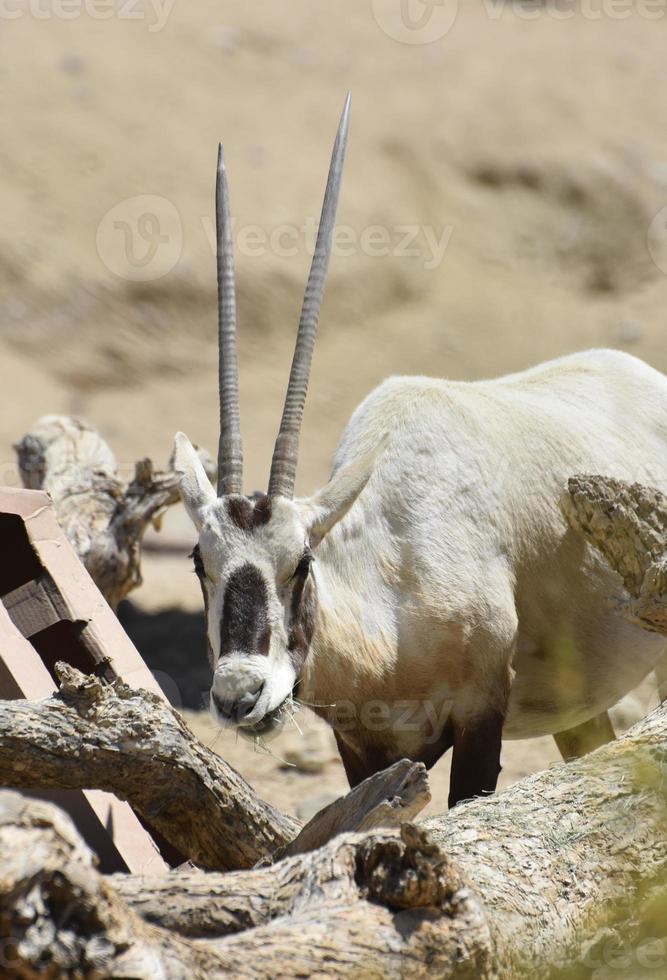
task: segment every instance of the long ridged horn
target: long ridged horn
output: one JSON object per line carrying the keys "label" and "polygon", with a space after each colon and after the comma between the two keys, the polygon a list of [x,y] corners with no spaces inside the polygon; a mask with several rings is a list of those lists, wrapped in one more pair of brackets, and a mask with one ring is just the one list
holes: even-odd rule
{"label": "long ridged horn", "polygon": [[235,273],[228,187],[222,143],[218,146],[216,194],[217,277],[218,293],[219,394],[220,430],[218,453],[218,495],[241,493],[242,487],[243,458],[240,427],[240,414],[236,327]]}
{"label": "long ridged horn", "polygon": [[348,92],[334,145],[318,230],[316,246],[306,287],[283,412],[272,460],[268,494],[293,498],[298,457],[299,437],[303,412],[308,386],[312,358],[330,254],[347,140],[351,97]]}

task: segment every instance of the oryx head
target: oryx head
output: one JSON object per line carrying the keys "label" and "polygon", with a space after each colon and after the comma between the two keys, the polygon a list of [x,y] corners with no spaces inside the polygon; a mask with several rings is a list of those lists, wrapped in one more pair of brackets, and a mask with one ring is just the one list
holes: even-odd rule
{"label": "oryx head", "polygon": [[228,191],[222,146],[218,154],[216,203],[219,335],[220,432],[216,494],[198,456],[186,435],[178,433],[175,442],[175,468],[180,474],[181,496],[200,537],[193,554],[206,605],[209,655],[214,672],[210,696],[211,711],[222,726],[242,726],[259,735],[273,726],[297,681],[313,635],[317,603],[315,577],[311,568],[317,545],[353,503],[369,478],[371,464],[365,460],[339,471],[330,482],[310,499],[293,500],[300,428],[331,245],[347,137],[350,98],[348,94],[334,146],[315,249],[305,294],[281,424],[272,461],[267,495],[243,496],[236,332],[235,282]]}

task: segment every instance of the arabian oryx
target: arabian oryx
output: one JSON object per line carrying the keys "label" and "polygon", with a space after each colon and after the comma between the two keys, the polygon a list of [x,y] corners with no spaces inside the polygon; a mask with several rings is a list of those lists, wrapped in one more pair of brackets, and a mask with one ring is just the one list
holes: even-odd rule
{"label": "arabian oryx", "polygon": [[213,675],[209,704],[218,723],[258,736],[272,729],[296,697],[331,722],[351,785],[405,756],[431,765],[453,746],[450,804],[496,788],[502,737],[517,739],[553,734],[560,748],[591,745],[613,736],[605,711],[646,676],[662,655],[665,641],[625,622],[613,608],[619,582],[561,516],[558,501],[568,476],[585,471],[667,487],[667,378],[629,355],[601,349],[573,355],[501,379],[466,383],[419,377],[393,377],[383,383],[355,410],[337,448],[330,481],[311,497],[294,499],[299,433],[332,238],[348,129],[349,95],[336,139],[267,494],[243,495],[236,341],[235,285],[227,179],[222,147],[218,156],[216,210],[218,236],[220,435],[216,494],[189,439],[176,435],[175,461],[183,500],[199,536],[193,555],[207,610],[207,636]]}

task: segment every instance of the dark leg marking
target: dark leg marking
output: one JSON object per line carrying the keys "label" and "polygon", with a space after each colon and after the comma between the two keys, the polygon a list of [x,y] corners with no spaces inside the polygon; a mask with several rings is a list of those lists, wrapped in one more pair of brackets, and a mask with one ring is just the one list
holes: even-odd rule
{"label": "dark leg marking", "polygon": [[501,768],[500,759],[504,715],[497,711],[491,711],[483,717],[471,720],[464,726],[453,725],[453,754],[450,781],[449,805],[450,809],[463,801],[480,795],[494,793]]}
{"label": "dark leg marking", "polygon": [[398,760],[382,748],[373,746],[366,746],[362,749],[353,748],[334,730],[336,741],[350,787],[353,788],[370,776],[388,767]]}
{"label": "dark leg marking", "polygon": [[415,759],[415,761],[423,762],[428,769],[432,768],[439,760],[454,744],[454,729],[450,718],[448,719],[442,730],[440,737],[435,743],[424,746]]}
{"label": "dark leg marking", "polygon": [[574,728],[554,735],[554,739],[564,761],[568,761],[583,756],[609,742],[615,740],[615,733],[608,714],[606,711]]}
{"label": "dark leg marking", "polygon": [[268,617],[267,590],[264,578],[260,571],[251,564],[247,563],[232,573],[227,584],[222,611],[220,656],[236,651],[268,655],[270,646],[271,630]]}
{"label": "dark leg marking", "polygon": [[[367,745],[362,748],[358,747],[352,747],[339,733],[334,730],[336,741],[350,787],[353,788],[365,779],[401,760],[401,755],[380,746]],[[429,770],[453,744],[454,736],[451,724],[448,720],[438,741],[432,745],[424,747],[415,757],[413,761],[424,763]]]}

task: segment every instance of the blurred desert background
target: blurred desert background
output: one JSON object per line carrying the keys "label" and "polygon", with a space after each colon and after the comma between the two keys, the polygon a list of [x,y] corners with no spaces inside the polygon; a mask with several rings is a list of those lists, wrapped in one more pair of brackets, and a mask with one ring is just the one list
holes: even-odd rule
{"label": "blurred desert background", "polygon": [[[339,216],[341,237],[332,260],[302,437],[298,489],[307,493],[325,480],[338,436],[357,402],[388,373],[415,373],[471,379],[517,370],[549,357],[599,345],[623,348],[666,372],[667,244],[667,5],[473,0],[430,7],[416,0],[288,0],[263,0],[250,4],[189,0],[38,3],[16,0],[0,12],[0,214],[1,483],[18,484],[12,444],[44,413],[71,413],[98,427],[126,471],[144,455],[163,466],[178,428],[212,451],[217,443],[216,326],[213,194],[216,142],[224,140],[236,230],[242,417],[248,491],[266,484],[309,259],[308,244],[320,207],[330,149],[345,91],[353,92],[352,125]],[[304,736],[292,729],[270,743],[272,755],[257,753],[198,714],[207,680],[200,592],[187,557],[193,534],[180,507],[168,514],[160,535],[151,533],[143,563],[144,583],[120,612],[128,630],[196,729],[271,801],[302,816],[347,785],[330,738],[304,709],[298,717]],[[505,745],[503,785],[558,758],[550,740]],[[433,810],[446,806],[447,763],[435,768]],[[400,21],[412,3],[415,23]]]}

